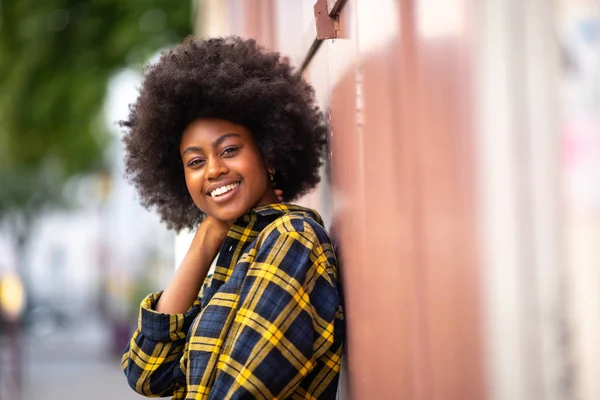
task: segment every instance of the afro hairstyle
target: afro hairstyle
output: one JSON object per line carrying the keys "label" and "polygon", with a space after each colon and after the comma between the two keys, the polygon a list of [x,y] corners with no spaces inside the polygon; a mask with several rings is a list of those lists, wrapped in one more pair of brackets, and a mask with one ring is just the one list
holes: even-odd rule
{"label": "afro hairstyle", "polygon": [[275,170],[275,186],[283,191],[283,200],[287,202],[297,198],[316,186],[319,181],[319,171],[324,153],[326,129],[323,115],[316,103],[313,88],[276,52],[267,51],[252,40],[244,40],[238,37],[212,38],[205,41],[189,37],[176,47],[163,53],[158,61],[145,67],[138,98],[130,107],[128,119],[119,123],[125,130],[125,175],[138,191],[142,205],[149,210],[155,209],[170,230],[193,229],[205,216],[195,205],[187,189],[179,149],[182,133],[191,122],[200,118],[222,119],[245,126],[251,133],[267,165]]}

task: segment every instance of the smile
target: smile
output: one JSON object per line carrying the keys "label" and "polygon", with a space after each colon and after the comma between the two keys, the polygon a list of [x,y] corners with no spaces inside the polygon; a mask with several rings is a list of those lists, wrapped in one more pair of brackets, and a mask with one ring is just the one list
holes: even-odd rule
{"label": "smile", "polygon": [[241,184],[238,182],[236,183],[235,183],[220,187],[215,189],[208,194],[213,198],[217,198],[233,190],[239,186]]}

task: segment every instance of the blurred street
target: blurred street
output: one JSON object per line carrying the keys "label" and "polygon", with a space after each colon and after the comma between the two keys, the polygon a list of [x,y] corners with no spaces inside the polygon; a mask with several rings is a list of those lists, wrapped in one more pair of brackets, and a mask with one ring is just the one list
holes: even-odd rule
{"label": "blurred street", "polygon": [[111,353],[109,328],[97,319],[80,319],[76,325],[64,330],[57,330],[40,338],[24,337],[24,400],[42,399],[47,400],[71,400],[84,398],[91,400],[131,400],[145,398],[138,395],[129,388],[120,367],[120,359]]}

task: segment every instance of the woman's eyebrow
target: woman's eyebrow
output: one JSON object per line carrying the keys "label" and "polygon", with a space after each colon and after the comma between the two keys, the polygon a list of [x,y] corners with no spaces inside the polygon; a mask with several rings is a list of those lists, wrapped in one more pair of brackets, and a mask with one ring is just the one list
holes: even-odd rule
{"label": "woman's eyebrow", "polygon": [[[236,133],[228,133],[223,135],[218,138],[212,143],[212,147],[214,148],[218,146],[225,140],[230,137],[240,137],[240,135]],[[189,152],[202,152],[201,148],[197,146],[191,146],[187,148],[182,152],[182,156]]]}
{"label": "woman's eyebrow", "polygon": [[189,152],[200,152],[203,150],[199,147],[195,146],[189,146],[191,147],[187,147],[182,153],[182,156]]}
{"label": "woman's eyebrow", "polygon": [[221,136],[214,141],[212,145],[213,148],[218,146],[226,139],[230,137],[240,137],[240,135],[236,133],[228,133]]}

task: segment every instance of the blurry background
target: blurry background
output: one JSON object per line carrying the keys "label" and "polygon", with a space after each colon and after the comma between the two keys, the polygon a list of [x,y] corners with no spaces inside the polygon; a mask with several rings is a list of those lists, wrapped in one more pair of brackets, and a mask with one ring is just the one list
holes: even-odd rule
{"label": "blurry background", "polygon": [[122,399],[138,397],[128,387],[120,370],[119,358],[134,325],[139,302],[146,293],[161,287],[173,270],[173,235],[160,225],[158,219],[138,206],[133,189],[123,181],[121,131],[115,122],[127,116],[129,103],[134,101],[142,67],[163,48],[173,45],[192,32],[192,4],[187,1],[140,1],[52,0],[43,2],[2,0],[0,4],[0,279],[6,282],[0,294],[4,308],[18,310],[19,287],[14,278],[18,277],[25,289],[22,313],[3,312],[0,348],[0,399],[76,399]]}
{"label": "blurry background", "polygon": [[84,1],[48,0],[43,2],[0,0],[0,307],[3,311],[0,339],[0,399],[135,399],[120,371],[119,355],[135,323],[138,303],[147,292],[163,288],[186,249],[190,234],[176,237],[137,204],[135,193],[123,180],[121,134],[114,122],[127,116],[127,107],[135,98],[142,65],[192,32],[202,37],[231,34],[255,38],[266,47],[282,51],[313,85],[329,124],[329,149],[319,188],[299,202],[319,210],[339,243],[348,330],[340,398],[373,399],[600,399],[600,209],[600,0],[302,0]]}

